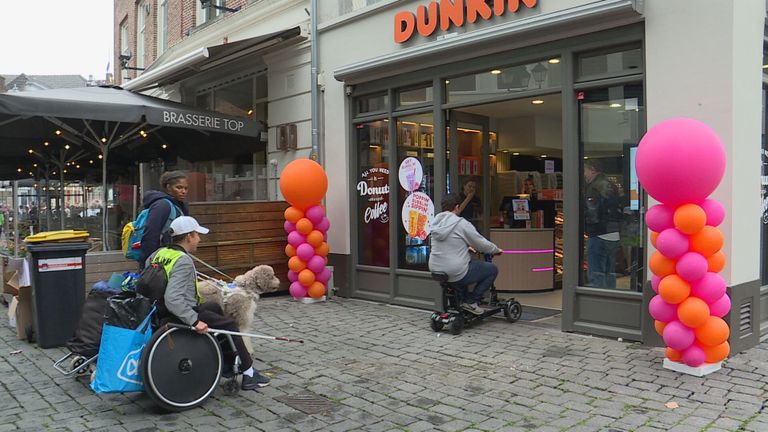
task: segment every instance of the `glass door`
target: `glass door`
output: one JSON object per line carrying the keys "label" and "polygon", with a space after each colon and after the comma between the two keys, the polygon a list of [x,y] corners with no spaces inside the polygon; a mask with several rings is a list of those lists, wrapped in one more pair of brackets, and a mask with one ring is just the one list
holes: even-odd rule
{"label": "glass door", "polygon": [[461,201],[461,216],[471,222],[480,232],[487,236],[489,232],[489,218],[491,182],[492,175],[491,171],[495,172],[495,167],[490,164],[490,156],[495,154],[495,149],[490,148],[489,117],[453,110],[447,112],[449,129],[447,133],[449,154],[447,192],[458,194]]}

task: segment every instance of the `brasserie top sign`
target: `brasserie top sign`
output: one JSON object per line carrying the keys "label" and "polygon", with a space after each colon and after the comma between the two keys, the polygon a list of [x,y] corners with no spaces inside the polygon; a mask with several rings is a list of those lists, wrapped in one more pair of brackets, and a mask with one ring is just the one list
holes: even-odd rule
{"label": "brasserie top sign", "polygon": [[515,13],[519,11],[521,6],[533,8],[537,5],[538,0],[432,0],[429,5],[422,5],[418,6],[415,13],[410,11],[398,11],[394,17],[394,38],[396,43],[403,43],[409,40],[415,32],[424,37],[430,36],[439,28],[444,32],[452,26],[461,27],[467,23],[475,23],[478,19],[489,20],[494,16],[501,16],[508,12]]}

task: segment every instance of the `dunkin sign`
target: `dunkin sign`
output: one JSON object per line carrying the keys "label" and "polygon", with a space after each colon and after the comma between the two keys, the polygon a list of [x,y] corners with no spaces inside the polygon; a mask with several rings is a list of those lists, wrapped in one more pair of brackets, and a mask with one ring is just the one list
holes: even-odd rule
{"label": "dunkin sign", "polygon": [[452,26],[461,27],[467,23],[476,23],[478,19],[489,20],[494,16],[500,16],[508,13],[517,13],[521,7],[534,8],[539,0],[432,0],[428,6],[424,5],[418,6],[415,13],[411,11],[401,11],[396,13],[394,17],[394,41],[399,44],[408,41],[416,32],[423,37],[430,37],[439,27],[442,31],[446,31]]}

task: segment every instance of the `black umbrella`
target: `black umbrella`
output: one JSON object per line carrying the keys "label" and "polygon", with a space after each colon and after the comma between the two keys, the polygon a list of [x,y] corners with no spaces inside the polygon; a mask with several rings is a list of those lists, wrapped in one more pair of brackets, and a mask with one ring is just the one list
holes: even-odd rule
{"label": "black umbrella", "polygon": [[[179,156],[191,161],[219,158],[256,151],[262,129],[261,125],[253,120],[199,109],[174,102],[132,92],[116,87],[87,87],[36,91],[32,92],[0,94],[0,157],[4,163],[0,164],[0,175],[16,175],[27,171],[17,166],[24,157],[34,156],[42,162],[57,168],[63,182],[67,164],[95,157],[101,158],[105,207],[107,200],[107,163],[111,156],[123,160],[145,161],[160,157]],[[105,249],[107,246],[107,209],[103,212],[103,230]],[[51,144],[58,139],[67,143],[64,148],[59,147],[53,153]]]}

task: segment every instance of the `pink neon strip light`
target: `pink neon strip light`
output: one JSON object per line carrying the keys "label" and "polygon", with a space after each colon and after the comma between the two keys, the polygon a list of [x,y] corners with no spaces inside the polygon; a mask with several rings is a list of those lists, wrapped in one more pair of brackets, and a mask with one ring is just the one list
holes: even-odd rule
{"label": "pink neon strip light", "polygon": [[531,271],[534,272],[539,272],[550,271],[554,270],[554,267],[545,267],[541,268],[532,268]]}
{"label": "pink neon strip light", "polygon": [[555,249],[531,249],[527,250],[523,249],[524,250],[502,250],[503,255],[504,254],[530,254],[549,253],[553,253]]}

